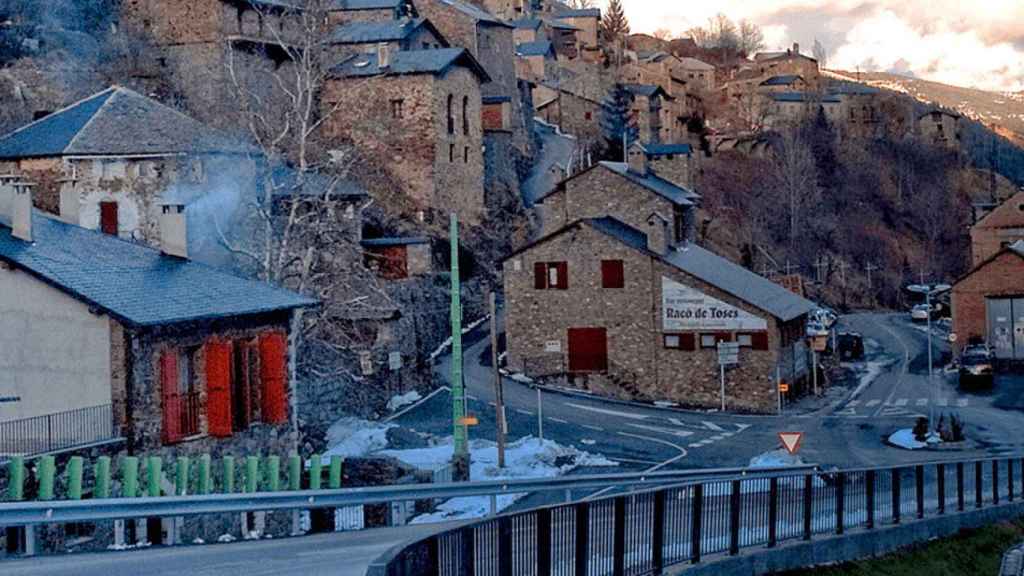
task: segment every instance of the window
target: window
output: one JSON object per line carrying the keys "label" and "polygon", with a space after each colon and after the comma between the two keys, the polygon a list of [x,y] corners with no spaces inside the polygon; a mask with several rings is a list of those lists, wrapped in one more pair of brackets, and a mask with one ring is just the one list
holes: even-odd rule
{"label": "window", "polygon": [[162,351],[159,357],[162,422],[162,439],[165,444],[172,444],[199,433],[200,399],[197,387],[196,353],[198,349],[193,347],[176,349],[172,347]]}
{"label": "window", "polygon": [[393,119],[400,119],[404,117],[403,110],[404,99],[393,99],[390,101],[391,115]]}
{"label": "window", "polygon": [[768,336],[767,332],[756,332],[752,333],[738,333],[736,336],[736,341],[742,348],[750,348],[754,350],[764,351],[769,349],[768,344]]}
{"label": "window", "polygon": [[258,363],[259,357],[256,352],[255,341],[249,340],[237,340],[233,342],[231,360],[232,364],[231,371],[232,422],[234,431],[240,431],[246,429],[251,424],[259,420],[260,392],[258,384],[259,367]]}
{"label": "window", "polygon": [[449,162],[452,163],[454,162],[455,152],[455,145],[450,143],[449,148]]}
{"label": "window", "polygon": [[568,274],[566,262],[538,262],[534,264],[535,284],[535,289],[553,289],[564,290],[568,289]]}
{"label": "window", "polygon": [[463,153],[464,159],[464,163],[468,164],[469,156],[469,147],[467,146],[465,147],[464,148],[464,155]]}
{"label": "window", "polygon": [[676,349],[686,351],[694,351],[696,347],[696,335],[692,333],[684,333],[682,334],[665,334],[663,338],[664,346],[667,349]]}
{"label": "window", "polygon": [[601,264],[602,280],[602,288],[611,289],[619,289],[624,288],[624,265],[622,260],[602,260]]}
{"label": "window", "polygon": [[715,348],[717,347],[718,342],[728,342],[732,341],[732,334],[725,332],[719,333],[707,333],[701,334],[700,339],[701,347],[702,349]]}
{"label": "window", "polygon": [[453,95],[448,95],[447,100],[447,131],[449,135],[454,134],[455,129],[454,110],[453,112],[454,99]]}
{"label": "window", "polygon": [[118,209],[118,203],[110,201],[100,202],[100,228],[102,233],[114,236],[117,236],[119,232]]}
{"label": "window", "polygon": [[464,96],[462,102],[463,135],[469,135],[469,100],[468,96]]}
{"label": "window", "polygon": [[752,347],[753,342],[751,334],[737,334],[736,341],[739,345],[741,347],[747,348]]}
{"label": "window", "polygon": [[585,113],[585,120],[590,121],[592,118],[592,112],[588,111],[586,112]]}

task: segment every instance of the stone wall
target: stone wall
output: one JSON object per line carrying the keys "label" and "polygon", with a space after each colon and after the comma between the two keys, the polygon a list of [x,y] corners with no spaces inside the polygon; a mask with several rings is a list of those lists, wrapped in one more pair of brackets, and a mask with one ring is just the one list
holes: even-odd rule
{"label": "stone wall", "polygon": [[538,103],[550,102],[537,111],[539,116],[549,123],[558,126],[562,132],[575,136],[580,143],[589,147],[603,145],[603,137],[600,127],[601,106],[598,102],[579,97],[563,90],[560,97],[549,99],[557,96],[558,92],[546,88],[542,90],[540,86],[533,95]]}
{"label": "stone wall", "polygon": [[988,335],[986,297],[1018,297],[1024,284],[1024,259],[1017,255],[1009,252],[1004,252],[956,284],[952,292],[951,302],[953,321],[953,331],[958,337],[954,348],[961,349],[975,336],[987,341]]}
{"label": "stone wall", "polygon": [[[468,224],[476,224],[482,221],[485,214],[483,191],[484,176],[483,155],[483,132],[481,124],[481,108],[482,104],[479,80],[472,71],[462,67],[449,69],[445,76],[433,78],[435,111],[434,120],[435,134],[440,136],[434,159],[435,194],[433,200],[433,207],[447,211],[447,207],[455,207],[461,219]],[[455,124],[453,133],[447,133],[447,100],[451,96],[453,101]]]}
{"label": "stone wall", "polygon": [[695,155],[679,154],[672,155],[658,155],[648,159],[650,169],[660,177],[688,190],[694,191]]}

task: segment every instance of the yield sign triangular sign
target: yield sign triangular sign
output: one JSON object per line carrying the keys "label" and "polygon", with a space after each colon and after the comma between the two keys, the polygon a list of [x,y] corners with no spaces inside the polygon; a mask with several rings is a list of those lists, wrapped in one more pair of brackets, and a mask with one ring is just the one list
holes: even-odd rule
{"label": "yield sign triangular sign", "polygon": [[802,432],[779,432],[778,436],[786,450],[792,455],[797,453],[801,445],[803,434]]}

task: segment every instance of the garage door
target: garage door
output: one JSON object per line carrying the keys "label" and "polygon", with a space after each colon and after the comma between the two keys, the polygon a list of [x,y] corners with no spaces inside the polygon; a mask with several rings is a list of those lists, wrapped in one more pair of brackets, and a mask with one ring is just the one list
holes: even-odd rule
{"label": "garage door", "polygon": [[602,328],[569,328],[568,336],[569,372],[574,373],[606,372],[608,367],[607,340],[606,330]]}
{"label": "garage door", "polygon": [[[988,341],[998,359],[1005,360],[1015,360],[1014,321],[1013,299],[988,299],[986,303],[987,307]],[[1021,312],[1024,312],[1024,303],[1022,303]]]}

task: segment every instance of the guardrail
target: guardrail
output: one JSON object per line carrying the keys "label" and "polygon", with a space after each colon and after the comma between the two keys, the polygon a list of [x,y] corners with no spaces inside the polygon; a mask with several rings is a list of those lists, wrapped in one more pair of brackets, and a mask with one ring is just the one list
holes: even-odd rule
{"label": "guardrail", "polygon": [[379,503],[475,496],[597,489],[620,487],[653,486],[722,477],[769,478],[779,474],[792,473],[792,468],[770,468],[756,469],[726,468],[719,469],[676,471],[659,471],[648,474],[626,473],[560,477],[556,478],[417,485],[383,486],[356,488],[157,497],[103,498],[75,500],[0,503],[0,526],[17,526],[69,522],[84,522],[143,517],[182,516],[239,512],[283,510],[306,510],[318,508],[336,508]]}
{"label": "guardrail", "polygon": [[443,532],[400,549],[372,566],[371,573],[392,576],[510,576],[514,574],[558,575],[610,574],[616,576],[638,576],[663,573],[667,566],[701,562],[707,554],[737,555],[743,548],[774,547],[783,541],[808,540],[823,534],[841,535],[855,527],[869,530],[934,515],[953,514],[1024,499],[1024,458],[932,463],[905,467],[847,470],[825,473],[805,471],[762,478],[739,478],[712,480],[510,514]]}
{"label": "guardrail", "polygon": [[0,422],[0,456],[18,455],[29,456],[74,448],[116,438],[117,434],[113,421],[112,408],[110,404],[96,406],[48,414],[16,420]]}

